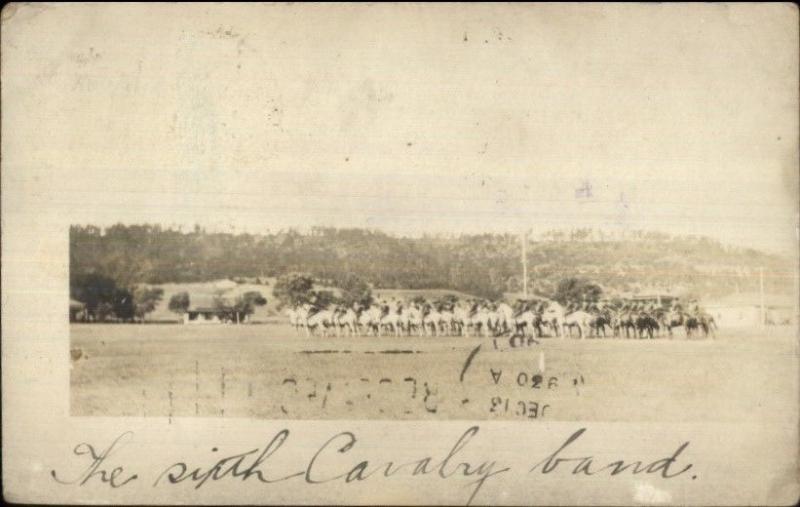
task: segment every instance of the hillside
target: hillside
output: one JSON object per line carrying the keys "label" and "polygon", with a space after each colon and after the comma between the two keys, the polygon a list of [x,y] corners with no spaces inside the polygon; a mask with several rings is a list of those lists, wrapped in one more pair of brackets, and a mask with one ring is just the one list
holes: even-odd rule
{"label": "hillside", "polygon": [[[70,278],[93,272],[113,278],[118,285],[184,283],[223,279],[268,279],[290,272],[307,272],[330,286],[349,273],[355,273],[378,289],[445,289],[490,297],[521,290],[520,237],[507,234],[492,234],[406,238],[363,229],[318,228],[305,235],[292,230],[263,235],[210,233],[198,228],[188,233],[154,225],[116,225],[105,230],[92,226],[73,226],[70,231]],[[608,292],[632,292],[678,288],[703,298],[759,289],[759,267],[763,267],[766,292],[792,293],[794,285],[794,260],[749,249],[728,246],[707,238],[674,236],[650,232],[636,232],[621,238],[584,229],[567,232],[556,231],[528,241],[529,290],[551,295],[560,279],[572,276],[588,278],[602,286]]]}

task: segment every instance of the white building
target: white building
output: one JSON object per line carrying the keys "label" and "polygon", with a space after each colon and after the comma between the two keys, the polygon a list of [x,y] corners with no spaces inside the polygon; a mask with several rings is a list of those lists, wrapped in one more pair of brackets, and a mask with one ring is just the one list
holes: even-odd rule
{"label": "white building", "polygon": [[[762,325],[762,311],[760,294],[756,292],[735,294],[705,303],[704,307],[714,318],[720,327],[753,327]],[[766,325],[791,325],[797,323],[797,299],[790,295],[776,294],[764,294],[764,315],[763,320]]]}
{"label": "white building", "polygon": [[205,294],[192,294],[190,297],[190,306],[183,315],[183,324],[219,324],[228,322],[235,323],[246,322],[248,317],[245,313],[234,309],[231,301],[227,298],[220,296]]}

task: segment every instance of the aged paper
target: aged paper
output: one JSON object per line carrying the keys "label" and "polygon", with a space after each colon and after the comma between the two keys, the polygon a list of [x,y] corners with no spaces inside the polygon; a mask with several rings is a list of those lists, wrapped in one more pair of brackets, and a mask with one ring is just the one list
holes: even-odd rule
{"label": "aged paper", "polygon": [[2,10],[2,488],[6,501],[66,504],[233,504],[784,505],[798,501],[798,10],[794,4],[611,5],[490,4],[16,4]]}

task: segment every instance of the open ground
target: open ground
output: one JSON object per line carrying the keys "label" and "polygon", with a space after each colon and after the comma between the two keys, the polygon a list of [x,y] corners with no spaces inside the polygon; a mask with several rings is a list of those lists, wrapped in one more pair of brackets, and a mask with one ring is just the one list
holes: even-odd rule
{"label": "open ground", "polygon": [[486,419],[585,421],[698,421],[787,420],[792,416],[779,403],[782,397],[765,395],[770,391],[797,392],[797,344],[795,328],[720,330],[717,339],[582,339],[545,338],[534,342],[509,343],[508,338],[444,337],[390,337],[306,338],[283,324],[211,326],[71,324],[71,412],[73,416],[217,417],[249,417],[271,419]]}

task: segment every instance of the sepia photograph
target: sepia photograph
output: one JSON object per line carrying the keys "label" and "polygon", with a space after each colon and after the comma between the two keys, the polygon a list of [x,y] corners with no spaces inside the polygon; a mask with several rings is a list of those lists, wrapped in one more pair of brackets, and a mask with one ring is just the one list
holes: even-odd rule
{"label": "sepia photograph", "polygon": [[705,4],[151,3],[9,3],[1,9],[2,93],[2,457],[4,500],[17,503],[144,505],[792,505],[800,499],[800,232],[798,126],[798,10],[795,4]]}
{"label": "sepia photograph", "polygon": [[[750,408],[761,403],[763,385],[750,379],[775,377],[775,389],[791,390],[792,372],[774,361],[776,355],[791,353],[796,337],[796,280],[791,257],[753,247],[726,244],[707,236],[590,228],[554,229],[535,236],[491,233],[448,235],[397,236],[375,229],[314,227],[303,233],[291,228],[273,233],[210,232],[199,226],[186,230],[166,226],[117,224],[107,227],[77,225],[70,228],[70,297],[71,411],[72,415],[294,418],[582,420],[734,421],[765,414]],[[780,418],[781,406],[775,405],[764,411]]]}

